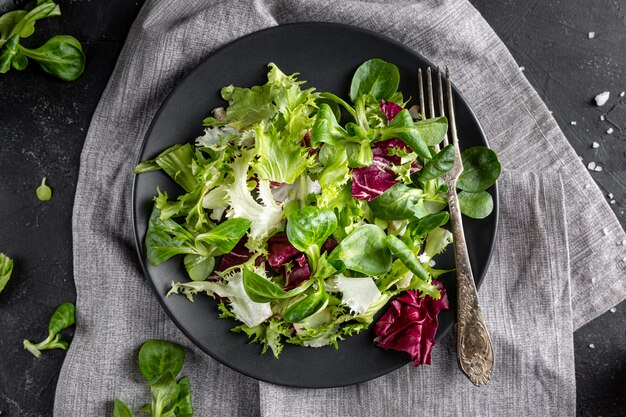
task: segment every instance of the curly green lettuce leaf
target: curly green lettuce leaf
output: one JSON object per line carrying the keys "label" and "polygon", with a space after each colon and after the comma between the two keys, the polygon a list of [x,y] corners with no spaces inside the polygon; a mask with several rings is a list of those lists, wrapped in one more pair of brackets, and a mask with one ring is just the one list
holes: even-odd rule
{"label": "curly green lettuce leaf", "polygon": [[267,237],[273,232],[280,229],[280,224],[283,216],[282,207],[276,203],[272,195],[268,180],[260,180],[259,183],[258,195],[261,203],[257,202],[248,189],[247,185],[250,156],[246,154],[234,160],[232,166],[234,181],[227,189],[230,209],[227,213],[227,217],[232,218],[245,218],[252,222],[249,237],[253,240],[259,241]]}

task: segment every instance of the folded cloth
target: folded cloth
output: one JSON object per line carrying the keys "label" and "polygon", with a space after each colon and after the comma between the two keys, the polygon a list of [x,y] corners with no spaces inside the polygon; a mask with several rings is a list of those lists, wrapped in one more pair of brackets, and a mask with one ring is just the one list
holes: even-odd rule
{"label": "folded cloth", "polygon": [[[136,411],[150,396],[137,367],[137,349],[148,338],[168,339],[188,346],[185,373],[191,380],[197,416],[315,416],[322,415],[363,416],[433,415],[564,416],[576,413],[572,331],[626,298],[625,248],[614,243],[626,237],[612,211],[541,100],[522,75],[511,55],[480,15],[466,0],[407,2],[387,2],[304,0],[183,1],[147,0],[134,24],[94,116],[83,149],[73,217],[75,279],[77,290],[77,329],[59,378],[54,409],[55,417],[111,415],[113,398],[123,399]],[[166,95],[188,71],[215,49],[243,35],[269,26],[300,21],[340,22],[362,27],[396,39],[434,62],[449,65],[455,76],[455,83],[474,110],[506,170],[500,179],[500,221],[493,259],[480,294],[494,342],[497,364],[490,384],[482,388],[473,387],[458,371],[451,335],[434,349],[433,366],[414,369],[408,366],[370,382],[337,389],[317,390],[292,389],[254,381],[222,366],[193,346],[178,330],[161,309],[139,267],[134,248],[130,201],[133,165],[150,122]]]}

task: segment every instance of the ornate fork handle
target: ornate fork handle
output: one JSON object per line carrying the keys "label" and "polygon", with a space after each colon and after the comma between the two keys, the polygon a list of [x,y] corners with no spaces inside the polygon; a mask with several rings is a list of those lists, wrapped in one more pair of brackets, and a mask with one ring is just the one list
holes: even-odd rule
{"label": "ornate fork handle", "polygon": [[458,199],[455,186],[456,179],[448,182],[449,190],[448,201],[454,238],[455,258],[457,280],[457,355],[461,369],[475,385],[482,386],[487,383],[491,375],[494,363],[493,346],[487,328],[485,318],[481,311],[464,235]]}

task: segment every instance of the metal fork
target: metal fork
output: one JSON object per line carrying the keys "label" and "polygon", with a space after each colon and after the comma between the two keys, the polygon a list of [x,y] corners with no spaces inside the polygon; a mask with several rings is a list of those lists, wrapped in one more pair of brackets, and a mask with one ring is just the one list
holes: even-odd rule
{"label": "metal fork", "polygon": [[[424,117],[431,118],[439,116],[446,116],[444,97],[448,108],[447,114],[449,125],[449,132],[455,152],[453,168],[443,177],[448,187],[448,201],[452,230],[454,238],[457,290],[457,325],[456,329],[457,355],[460,368],[475,386],[482,386],[487,383],[491,375],[494,363],[493,348],[484,317],[480,308],[466,244],[456,188],[456,182],[463,169],[456,129],[452,92],[448,68],[445,77],[446,91],[444,95],[441,70],[437,67],[438,100],[439,114],[435,113],[434,99],[431,68],[426,69],[426,86],[428,102],[428,115],[426,115],[422,70],[418,69],[418,75],[420,110]],[[450,145],[447,134],[442,143],[444,147]],[[439,152],[438,145],[434,151]]]}

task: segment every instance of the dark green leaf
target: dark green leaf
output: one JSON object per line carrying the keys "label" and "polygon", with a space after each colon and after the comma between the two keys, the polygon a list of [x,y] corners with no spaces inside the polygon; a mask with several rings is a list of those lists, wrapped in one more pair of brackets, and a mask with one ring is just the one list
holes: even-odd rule
{"label": "dark green leaf", "polygon": [[501,171],[501,166],[495,153],[488,148],[477,146],[468,149],[462,152],[463,171],[457,182],[457,186],[459,189],[471,192],[477,192],[486,190],[494,184],[499,176]]}
{"label": "dark green leaf", "polygon": [[4,254],[0,252],[0,292],[2,292],[9,280],[11,276],[13,268],[13,260]]}
{"label": "dark green leaf", "polygon": [[449,213],[445,211],[440,211],[442,212],[433,213],[421,218],[411,222],[408,227],[413,237],[418,237],[422,238],[426,236],[430,231],[437,227],[443,226],[448,222],[449,218]]}
{"label": "dark green leaf", "polygon": [[52,316],[49,325],[48,329],[50,334],[56,334],[75,323],[75,308],[73,304],[69,302],[66,302],[57,307]]}
{"label": "dark green leaf", "polygon": [[437,178],[450,170],[453,166],[455,153],[454,146],[451,144],[444,148],[438,153],[435,156],[432,160],[428,161],[418,175],[418,179],[423,182]]}
{"label": "dark green leaf", "polygon": [[387,235],[381,228],[375,225],[367,224],[357,228],[352,232],[335,248],[329,257],[329,261],[336,269],[341,270],[338,266],[335,261],[339,260],[344,264],[347,269],[373,276],[382,275],[390,269],[392,261],[391,253],[384,243]]}
{"label": "dark green leaf", "polygon": [[212,256],[203,256],[195,254],[187,254],[184,259],[184,264],[190,278],[194,281],[202,281],[206,280],[214,269],[215,265],[215,258]]}
{"label": "dark green leaf", "polygon": [[384,192],[384,193],[370,201],[369,206],[375,216],[380,219],[387,220],[395,220],[410,219],[416,217],[422,217],[428,214],[423,202],[424,194],[422,190],[414,188],[398,183]]}
{"label": "dark green leaf", "polygon": [[397,91],[400,79],[398,68],[393,64],[384,61],[379,59],[372,59],[365,62],[356,70],[351,83],[350,92],[350,98],[354,103],[360,95],[371,95],[378,101],[389,98]]}
{"label": "dark green leaf", "polygon": [[192,167],[192,163],[194,156],[194,151],[191,144],[176,145],[168,149],[159,155],[156,159],[156,163],[176,182],[187,192],[193,191],[197,186],[197,180],[193,174]]}
{"label": "dark green leaf", "polygon": [[419,130],[416,126],[408,110],[404,109],[396,115],[389,125],[377,129],[377,131],[380,136],[380,140],[384,140],[394,138],[399,138],[415,152],[419,156],[424,160],[432,159],[431,153],[421,135]]}
{"label": "dark green leaf", "polygon": [[493,211],[493,200],[490,194],[485,191],[474,193],[473,192],[461,191],[458,195],[460,209],[463,214],[474,219],[482,219],[488,216]]}
{"label": "dark green leaf", "polygon": [[174,378],[182,369],[185,357],[185,353],[183,347],[175,343],[161,340],[151,339],[143,344],[139,352],[139,369],[146,380],[150,383],[160,377],[169,373]]}
{"label": "dark green leaf", "polygon": [[320,96],[315,101],[319,109],[323,103],[324,104],[328,105],[336,119],[336,120],[340,120],[341,118],[341,110],[339,104],[335,101],[329,98]]}
{"label": "dark green leaf", "polygon": [[113,417],[134,417],[132,413],[126,404],[121,401],[115,398],[114,403]]}
{"label": "dark green leaf", "polygon": [[287,222],[286,231],[290,243],[297,249],[303,252],[307,253],[311,251],[311,247],[317,247],[317,253],[323,244],[334,231],[337,226],[337,219],[333,211],[310,206],[306,206],[291,214]]}
{"label": "dark green leaf", "polygon": [[430,281],[430,278],[427,272],[418,260],[413,252],[403,241],[392,235],[390,235],[385,239],[385,244],[396,257],[412,272],[419,278],[424,281]]}
{"label": "dark green leaf", "polygon": [[259,303],[267,303],[277,299],[288,298],[287,292],[286,292],[280,287],[269,280],[249,270],[248,268],[244,267],[243,270],[243,285],[245,291],[252,301]]}
{"label": "dark green leaf", "polygon": [[429,146],[433,146],[441,142],[446,134],[448,129],[448,120],[444,117],[439,117],[418,121],[414,123],[415,126],[420,133],[422,140]]}
{"label": "dark green leaf", "polygon": [[85,57],[80,42],[71,36],[59,35],[51,38],[43,45],[35,49],[28,49],[22,46],[18,46],[20,53],[29,58],[34,60],[41,66],[43,70],[65,81],[72,81],[76,79],[83,73],[85,65]]}
{"label": "dark green leaf", "polygon": [[287,308],[284,314],[285,320],[292,323],[298,323],[325,307],[328,303],[329,297],[328,293],[324,289],[323,283],[319,282],[317,290],[308,295],[304,298],[294,303]]}
{"label": "dark green leaf", "polygon": [[196,241],[200,241],[213,246],[217,250],[212,253],[214,256],[228,253],[233,250],[233,249],[245,234],[251,225],[251,221],[244,218],[234,218],[226,221],[217,226],[210,231],[196,236]]}

